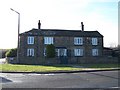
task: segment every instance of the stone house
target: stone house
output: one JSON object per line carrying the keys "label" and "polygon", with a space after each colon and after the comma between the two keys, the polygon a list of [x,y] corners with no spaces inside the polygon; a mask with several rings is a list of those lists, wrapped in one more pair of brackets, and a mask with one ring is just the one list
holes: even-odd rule
{"label": "stone house", "polygon": [[[26,64],[60,64],[75,63],[79,63],[79,60],[84,60],[90,58],[94,58],[96,59],[102,56],[103,54],[103,35],[102,35],[97,31],[84,31],[84,26],[82,22],[81,21],[82,30],[70,30],[52,29],[41,29],[41,25],[40,20],[38,24],[38,29],[33,29],[26,32],[20,34],[20,38],[19,53],[19,63]],[[56,57],[51,59],[52,58],[46,58],[46,45],[49,45],[47,44],[52,44],[55,46],[56,50]]]}

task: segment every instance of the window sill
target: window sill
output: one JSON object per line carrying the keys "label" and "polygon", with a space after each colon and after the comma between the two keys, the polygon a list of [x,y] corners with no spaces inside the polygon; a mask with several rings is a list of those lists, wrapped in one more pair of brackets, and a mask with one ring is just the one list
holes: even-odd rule
{"label": "window sill", "polygon": [[84,57],[82,56],[73,56],[76,57]]}
{"label": "window sill", "polygon": [[29,45],[35,45],[33,44],[26,44]]}
{"label": "window sill", "polygon": [[26,56],[29,57],[35,57],[33,56]]}
{"label": "window sill", "polygon": [[73,44],[76,46],[83,46],[83,44]]}

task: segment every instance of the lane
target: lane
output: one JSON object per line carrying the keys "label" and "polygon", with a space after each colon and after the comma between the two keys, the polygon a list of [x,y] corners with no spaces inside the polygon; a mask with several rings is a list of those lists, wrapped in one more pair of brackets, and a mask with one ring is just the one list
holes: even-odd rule
{"label": "lane", "polygon": [[86,73],[88,72],[80,73],[70,73],[54,74],[21,74],[23,73],[19,74],[14,74],[10,73],[8,74],[2,73],[0,76],[9,80],[13,82],[2,83],[4,89],[5,88],[16,88],[14,87],[19,88],[113,88],[118,87],[118,71],[107,71],[103,72],[103,71],[101,72],[92,72]]}
{"label": "lane", "polygon": [[115,71],[115,73],[111,73],[114,71],[107,71],[103,73],[101,72],[96,72],[98,73],[94,72],[88,73],[91,74],[102,76],[111,78],[116,79],[120,79],[118,76],[118,72],[120,71]]}

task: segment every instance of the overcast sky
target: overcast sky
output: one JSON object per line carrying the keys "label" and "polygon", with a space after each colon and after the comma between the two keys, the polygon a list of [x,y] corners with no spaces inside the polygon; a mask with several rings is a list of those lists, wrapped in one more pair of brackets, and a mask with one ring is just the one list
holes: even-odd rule
{"label": "overcast sky", "polygon": [[117,45],[118,43],[118,1],[120,0],[1,0],[0,3],[0,12],[1,10],[0,19],[0,48],[16,48],[17,46],[17,26],[18,14],[10,10],[10,8],[12,8],[17,11],[21,14],[20,31],[20,33],[27,31],[33,28],[37,28],[38,26],[37,27],[38,20],[41,20],[41,28],[44,29],[64,29],[77,30],[81,30],[81,22],[83,22],[85,27],[84,31],[92,31],[96,30],[100,32],[104,37],[104,46],[108,47]]}

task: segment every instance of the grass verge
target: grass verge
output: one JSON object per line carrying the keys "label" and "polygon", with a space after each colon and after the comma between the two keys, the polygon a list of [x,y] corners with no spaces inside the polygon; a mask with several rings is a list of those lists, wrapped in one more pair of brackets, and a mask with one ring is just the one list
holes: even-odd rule
{"label": "grass verge", "polygon": [[119,67],[118,64],[88,64],[74,65],[55,65],[51,66],[39,65],[24,65],[10,64],[3,64],[1,65],[0,66],[0,70],[2,71],[17,72],[46,72],[61,71],[74,71],[78,70],[76,71],[81,70],[100,70],[113,69],[117,69]]}
{"label": "grass verge", "polygon": [[49,66],[35,65],[15,65],[9,64],[6,64],[2,65],[2,66],[1,70],[4,71],[9,71],[22,72],[46,72],[50,71],[48,72],[53,71],[69,71],[80,70],[80,68],[76,68],[70,67],[66,66],[68,67],[64,66],[63,67],[53,66]]}

